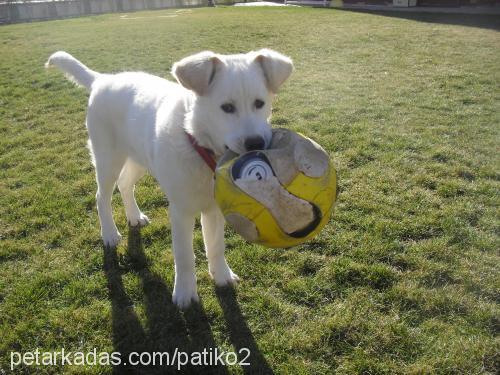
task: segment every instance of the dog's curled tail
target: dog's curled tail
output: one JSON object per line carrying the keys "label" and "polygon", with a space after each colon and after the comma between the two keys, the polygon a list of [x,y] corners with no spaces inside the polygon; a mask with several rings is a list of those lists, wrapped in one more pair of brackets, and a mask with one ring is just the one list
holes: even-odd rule
{"label": "dog's curled tail", "polygon": [[45,65],[46,69],[52,66],[55,66],[62,70],[66,73],[68,79],[84,87],[89,91],[95,79],[101,74],[93,71],[69,54],[63,51],[59,51],[52,54],[49,58]]}

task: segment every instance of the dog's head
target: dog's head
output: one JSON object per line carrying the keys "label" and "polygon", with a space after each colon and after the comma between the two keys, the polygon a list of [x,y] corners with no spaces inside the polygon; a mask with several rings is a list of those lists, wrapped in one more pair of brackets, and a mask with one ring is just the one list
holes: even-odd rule
{"label": "dog's head", "polygon": [[173,66],[172,73],[180,84],[195,93],[195,102],[187,120],[189,129],[201,144],[212,149],[218,154],[222,154],[226,147],[239,154],[251,150],[267,148],[271,141],[271,127],[269,122],[273,97],[292,72],[293,66],[291,59],[272,50],[264,49],[254,52],[237,55],[219,55],[212,52],[202,52],[183,59]]}

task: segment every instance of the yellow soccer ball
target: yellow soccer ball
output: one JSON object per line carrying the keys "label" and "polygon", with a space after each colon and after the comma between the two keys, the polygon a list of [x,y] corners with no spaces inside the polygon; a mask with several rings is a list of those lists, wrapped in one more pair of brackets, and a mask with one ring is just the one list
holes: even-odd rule
{"label": "yellow soccer ball", "polygon": [[337,196],[337,186],[336,171],[331,162],[328,155],[317,143],[302,135],[286,129],[274,129],[271,145],[267,150],[252,151],[239,155],[227,150],[217,165],[215,184],[215,198],[226,220],[234,230],[248,241],[270,247],[291,247],[307,241],[319,233],[331,216]]}

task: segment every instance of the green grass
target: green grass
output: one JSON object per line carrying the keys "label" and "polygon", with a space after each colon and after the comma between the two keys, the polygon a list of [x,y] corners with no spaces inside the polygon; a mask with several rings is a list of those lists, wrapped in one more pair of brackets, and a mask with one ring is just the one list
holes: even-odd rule
{"label": "green grass", "polygon": [[[307,8],[279,9],[194,9],[169,18],[175,10],[134,13],[125,21],[117,14],[0,27],[0,373],[8,373],[10,352],[35,350],[98,351],[184,350],[193,351],[216,346],[224,350],[250,348],[252,367],[215,368],[216,373],[348,374],[417,373],[463,374],[494,373],[499,370],[499,194],[500,22],[494,18],[452,15],[403,17]],[[58,49],[66,50],[97,71],[143,70],[166,77],[175,60],[206,48],[223,53],[242,52],[263,47],[276,49],[294,58],[296,70],[275,101],[273,124],[302,132],[320,142],[331,155],[339,172],[340,197],[333,219],[314,241],[288,250],[273,250],[247,244],[241,238],[227,230],[227,258],[242,281],[234,290],[216,290],[208,275],[199,224],[194,237],[201,306],[182,312],[172,305],[173,267],[170,230],[165,201],[155,181],[146,177],[137,188],[138,203],[153,221],[140,232],[127,232],[124,212],[118,193],[114,201],[116,222],[127,238],[116,252],[102,250],[95,204],[95,181],[87,150],[84,122],[87,93],[66,81],[59,72],[42,69],[47,56]],[[82,367],[18,367],[19,373],[82,373]],[[87,373],[112,373],[111,366],[85,367]]]}

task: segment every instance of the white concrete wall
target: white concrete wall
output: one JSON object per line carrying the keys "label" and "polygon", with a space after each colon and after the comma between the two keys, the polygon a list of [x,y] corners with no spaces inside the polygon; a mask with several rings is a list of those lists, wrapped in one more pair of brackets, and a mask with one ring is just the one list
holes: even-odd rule
{"label": "white concrete wall", "polygon": [[63,0],[65,1],[50,2],[20,3],[0,4],[0,23],[24,22],[34,20],[40,20],[81,16],[89,14],[97,14],[113,12],[121,12],[179,7],[185,7],[208,6],[208,0]]}

